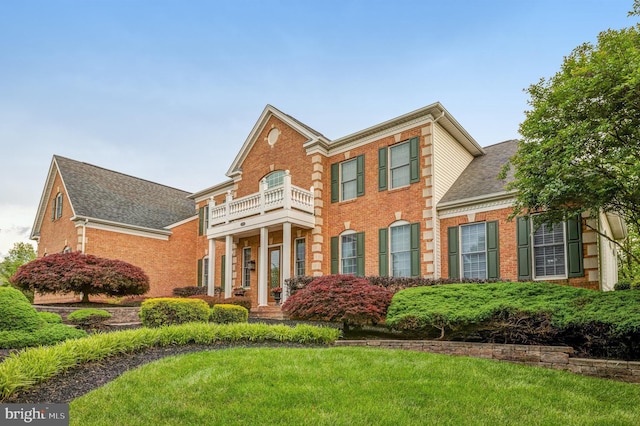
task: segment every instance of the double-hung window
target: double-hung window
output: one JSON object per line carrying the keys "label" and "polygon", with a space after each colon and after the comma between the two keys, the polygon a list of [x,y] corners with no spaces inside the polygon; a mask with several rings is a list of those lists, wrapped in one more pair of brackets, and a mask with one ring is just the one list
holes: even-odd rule
{"label": "double-hung window", "polygon": [[465,224],[448,228],[447,238],[448,252],[448,258],[447,265],[450,279],[496,279],[500,278],[499,254],[498,221],[491,221]]}
{"label": "double-hung window", "polygon": [[400,221],[393,224],[388,228],[381,228],[378,233],[379,241],[379,276],[391,276],[404,277],[419,276],[421,271],[420,252],[420,228],[419,223],[409,223],[405,221]]}
{"label": "double-hung window", "polygon": [[208,203],[207,205],[200,207],[198,212],[199,216],[199,230],[198,235],[201,236],[206,234],[208,226],[209,226],[209,208]]}
{"label": "double-hung window", "polygon": [[390,246],[391,268],[391,276],[402,277],[407,277],[411,276],[411,249],[410,226],[408,223],[403,225],[395,226],[390,227]]}
{"label": "double-hung window", "polygon": [[305,276],[305,262],[306,240],[303,238],[297,238],[295,241],[295,276]]}
{"label": "double-hung window", "polygon": [[397,145],[391,146],[389,152],[390,188],[395,188],[410,185],[410,147],[408,141]]}
{"label": "double-hung window", "polygon": [[365,191],[364,186],[364,174],[365,160],[364,153],[352,159],[337,163],[331,164],[331,203],[336,202],[350,200],[364,195]]}
{"label": "double-hung window", "polygon": [[565,278],[566,274],[565,247],[565,230],[564,223],[552,224],[554,225],[544,224],[535,230],[532,237],[533,247],[534,269],[535,278]]}
{"label": "double-hung window", "polygon": [[355,275],[357,271],[357,254],[356,250],[357,246],[356,234],[354,233],[341,236],[340,243],[340,259],[341,265],[340,270],[342,274],[350,274]]}
{"label": "double-hung window", "polygon": [[244,247],[243,252],[242,283],[242,287],[246,288],[250,288],[251,272],[250,264],[251,258],[251,247]]}
{"label": "double-hung window", "polygon": [[54,221],[62,217],[63,207],[63,195],[62,193],[58,193],[52,202],[52,209],[51,220]]}
{"label": "double-hung window", "polygon": [[364,232],[356,232],[349,230],[337,236],[331,238],[331,274],[351,274],[360,276],[364,276]]}
{"label": "double-hung window", "polygon": [[378,183],[379,191],[407,186],[420,181],[419,160],[419,137],[414,137],[412,139],[386,147],[380,148],[378,152]]}

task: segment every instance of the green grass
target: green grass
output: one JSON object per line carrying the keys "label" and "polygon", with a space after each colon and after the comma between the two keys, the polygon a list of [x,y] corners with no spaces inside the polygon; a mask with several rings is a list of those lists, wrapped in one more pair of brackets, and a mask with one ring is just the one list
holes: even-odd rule
{"label": "green grass", "polygon": [[126,373],[116,380],[72,402],[70,406],[71,425],[202,425],[206,424],[245,425],[287,424],[298,425],[419,425],[440,424],[461,425],[633,425],[640,424],[640,386],[574,375],[569,373],[478,359],[406,351],[358,348],[288,349],[282,348],[235,348],[226,350],[196,353],[163,359]]}

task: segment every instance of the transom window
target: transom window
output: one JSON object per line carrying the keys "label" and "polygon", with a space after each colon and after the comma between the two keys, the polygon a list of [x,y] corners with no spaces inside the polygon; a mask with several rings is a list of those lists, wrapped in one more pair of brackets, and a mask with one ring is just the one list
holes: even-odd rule
{"label": "transom window", "polygon": [[341,274],[350,274],[355,275],[357,272],[357,237],[355,233],[343,235],[341,237]]}
{"label": "transom window", "polygon": [[487,279],[486,235],[486,228],[485,223],[478,223],[476,224],[464,225],[460,227],[461,238],[462,278],[481,279]]}
{"label": "transom window", "polygon": [[565,238],[565,230],[564,223],[552,224],[554,225],[542,224],[533,234],[533,249],[535,278],[547,277],[564,277],[566,273]]}
{"label": "transom window", "polygon": [[410,146],[409,141],[390,147],[390,184],[391,188],[396,188],[409,185],[410,183]]}
{"label": "transom window", "polygon": [[282,170],[277,170],[273,172],[272,172],[265,177],[266,182],[268,188],[272,188],[283,185],[284,184],[284,180],[285,172]]}
{"label": "transom window", "polygon": [[357,165],[355,157],[354,159],[347,161],[340,164],[341,170],[340,169],[341,187],[341,199],[346,200],[353,199],[357,197]]}
{"label": "transom window", "polygon": [[391,275],[399,277],[407,277],[411,276],[411,245],[410,224],[403,224],[390,227],[390,233],[391,239],[390,243],[391,265]]}

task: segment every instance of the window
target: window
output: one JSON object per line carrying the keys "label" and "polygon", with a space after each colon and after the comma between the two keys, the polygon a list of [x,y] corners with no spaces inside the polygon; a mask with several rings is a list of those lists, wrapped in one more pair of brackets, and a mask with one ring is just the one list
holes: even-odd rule
{"label": "window", "polygon": [[352,199],[357,197],[357,185],[356,181],[357,177],[357,168],[356,161],[355,159],[347,161],[340,164],[340,174],[341,196],[341,200],[347,200]]}
{"label": "window", "polygon": [[331,202],[351,200],[364,195],[364,153],[352,159],[339,163],[335,163],[331,165]]}
{"label": "window", "polygon": [[557,277],[564,278],[566,274],[565,261],[565,250],[564,223],[550,225],[542,224],[532,235],[533,243],[534,273],[535,278],[550,277]]}
{"label": "window", "polygon": [[62,217],[63,207],[63,195],[62,193],[58,193],[54,199],[52,201],[52,211],[51,220],[53,221],[58,219]]}
{"label": "window", "polygon": [[273,172],[272,172],[265,177],[266,182],[267,184],[267,188],[272,188],[283,185],[284,184],[284,180],[285,172],[282,170],[277,170]]}
{"label": "window", "polygon": [[462,266],[462,278],[486,279],[487,275],[486,260],[486,227],[485,223],[477,223],[475,224],[460,226],[460,234]]}
{"label": "window", "polygon": [[390,227],[390,237],[391,273],[392,276],[401,277],[406,277],[411,276],[411,255],[410,224],[395,226]]}
{"label": "window", "polygon": [[450,279],[466,278],[471,279],[498,279],[500,275],[499,258],[498,221],[489,221],[462,225],[448,228],[447,238],[448,250],[448,275]]}
{"label": "window", "polygon": [[206,205],[199,208],[199,231],[198,235],[200,236],[205,235],[209,224],[209,207],[210,206]]}
{"label": "window", "polygon": [[355,275],[357,270],[356,259],[357,255],[356,254],[356,233],[341,236],[341,248],[340,246],[341,254],[341,265],[340,272],[343,274],[350,274]]}
{"label": "window", "polygon": [[378,154],[378,185],[380,191],[407,186],[420,181],[419,166],[419,138],[416,137],[409,140],[387,147],[380,148]]}
{"label": "window", "polygon": [[389,159],[390,167],[390,188],[396,188],[409,185],[410,181],[409,168],[410,168],[409,149],[409,143],[407,142],[390,147],[389,151],[390,161]]}
{"label": "window", "polygon": [[379,276],[385,276],[408,277],[420,275],[421,268],[420,259],[420,228],[419,223],[415,223],[411,224],[405,221],[400,221],[393,224],[388,228],[379,229]]}
{"label": "window", "polygon": [[207,286],[209,278],[209,266],[208,257],[201,258],[203,259],[198,259],[197,264],[197,286]]}
{"label": "window", "polygon": [[364,232],[357,233],[351,230],[347,230],[339,236],[331,237],[331,274],[352,274],[360,276],[364,276]]}
{"label": "window", "polygon": [[305,276],[305,258],[306,242],[304,238],[299,238],[295,240],[295,276]]}
{"label": "window", "polygon": [[573,218],[558,224],[543,224],[536,228],[531,217],[517,217],[517,258],[518,279],[522,281],[534,279],[559,279],[579,277],[584,277],[584,266],[582,240],[582,221],[580,217]]}
{"label": "window", "polygon": [[251,280],[251,270],[250,266],[251,256],[251,247],[244,247],[243,252],[242,283],[243,288],[249,288]]}

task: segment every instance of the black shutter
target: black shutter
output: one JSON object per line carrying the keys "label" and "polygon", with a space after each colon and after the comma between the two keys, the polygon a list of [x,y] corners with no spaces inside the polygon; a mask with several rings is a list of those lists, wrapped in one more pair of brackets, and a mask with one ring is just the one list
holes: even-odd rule
{"label": "black shutter", "polygon": [[527,281],[532,279],[532,270],[531,265],[532,261],[530,235],[530,222],[529,217],[517,217],[517,258],[518,280],[521,281]]}
{"label": "black shutter", "polygon": [[459,268],[459,229],[456,225],[456,227],[448,227],[448,261],[449,279],[460,279]]}
{"label": "black shutter", "polygon": [[567,220],[567,230],[566,234],[567,238],[568,276],[569,278],[578,277],[584,277],[582,235],[582,222],[580,216],[575,217],[575,218]]}
{"label": "black shutter", "polygon": [[388,147],[384,147],[379,149],[378,156],[378,181],[379,191],[387,190],[387,184],[388,180],[387,173],[387,153]]}
{"label": "black shutter", "polygon": [[498,225],[498,221],[486,222],[487,244],[487,279],[499,279],[500,275],[499,262],[499,246]]}

